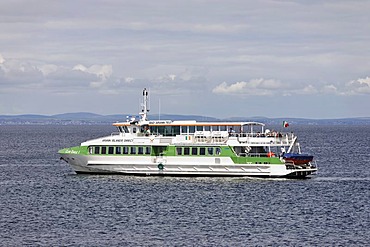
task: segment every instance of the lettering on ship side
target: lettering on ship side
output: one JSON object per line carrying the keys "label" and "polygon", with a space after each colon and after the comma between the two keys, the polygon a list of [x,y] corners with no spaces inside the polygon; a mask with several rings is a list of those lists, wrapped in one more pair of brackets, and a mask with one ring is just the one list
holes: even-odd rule
{"label": "lettering on ship side", "polygon": [[118,139],[103,139],[102,142],[124,142],[125,141],[126,143],[126,140]]}
{"label": "lettering on ship side", "polygon": [[169,124],[173,122],[169,120],[163,120],[161,121],[149,121],[149,124]]}

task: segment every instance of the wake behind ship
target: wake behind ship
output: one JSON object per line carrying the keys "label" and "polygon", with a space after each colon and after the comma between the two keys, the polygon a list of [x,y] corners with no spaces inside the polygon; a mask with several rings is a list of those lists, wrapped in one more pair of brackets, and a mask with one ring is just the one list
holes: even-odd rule
{"label": "wake behind ship", "polygon": [[130,175],[191,176],[242,176],[275,177],[304,178],[316,172],[317,168],[312,155],[302,154],[296,135],[292,133],[285,133],[273,131],[266,129],[264,123],[254,122],[208,122],[186,121],[156,120],[148,120],[147,116],[148,110],[148,91],[144,88],[143,95],[142,111],[139,113],[141,117],[137,120],[133,118],[124,122],[112,124],[117,127],[118,132],[101,138],[86,141],[77,146],[58,150],[62,160],[66,161],[77,173],[122,174]]}

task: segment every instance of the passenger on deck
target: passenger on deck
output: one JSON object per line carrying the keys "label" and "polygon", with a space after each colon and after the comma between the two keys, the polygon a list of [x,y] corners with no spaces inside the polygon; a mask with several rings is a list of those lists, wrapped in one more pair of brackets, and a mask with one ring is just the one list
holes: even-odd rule
{"label": "passenger on deck", "polygon": [[235,132],[232,127],[231,129],[230,127],[229,132],[229,136],[234,136],[235,134]]}
{"label": "passenger on deck", "polygon": [[284,147],[281,148],[281,153],[280,157],[283,157],[286,152],[286,151]]}
{"label": "passenger on deck", "polygon": [[150,135],[150,131],[149,126],[146,125],[144,129],[144,132],[145,136],[149,136]]}

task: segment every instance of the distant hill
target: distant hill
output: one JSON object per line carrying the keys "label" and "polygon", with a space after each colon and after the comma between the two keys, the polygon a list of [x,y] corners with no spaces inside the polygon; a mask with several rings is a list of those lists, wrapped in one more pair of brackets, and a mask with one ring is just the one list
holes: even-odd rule
{"label": "distant hill", "polygon": [[[86,112],[78,112],[76,113],[68,113],[52,115],[22,114],[24,115],[0,115],[0,124],[4,125],[23,124],[57,124],[64,125],[71,124],[75,125],[90,124],[110,124],[116,122],[122,122],[126,121],[127,117],[135,116],[139,119],[139,115],[125,114],[103,115]],[[370,125],[370,117],[349,118],[333,119],[316,119],[294,118],[269,118],[261,116],[251,117],[236,117],[221,119],[205,116],[191,115],[162,114],[161,116],[155,115],[148,115],[149,119],[156,120],[160,119],[165,120],[185,120],[208,121],[253,121],[262,122],[266,124],[282,124],[283,121],[287,121],[291,124],[300,125]]]}
{"label": "distant hill", "polygon": [[0,115],[0,119],[2,120],[3,119],[46,119],[51,117],[49,116],[33,114],[25,114],[23,115]]}
{"label": "distant hill", "polygon": [[102,117],[102,115],[86,112],[79,112],[75,113],[67,113],[54,115],[50,116],[51,118],[60,119],[74,119],[81,120],[92,119]]}

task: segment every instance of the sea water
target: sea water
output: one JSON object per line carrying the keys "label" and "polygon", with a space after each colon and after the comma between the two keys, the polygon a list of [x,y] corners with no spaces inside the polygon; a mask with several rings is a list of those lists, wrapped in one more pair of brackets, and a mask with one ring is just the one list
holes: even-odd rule
{"label": "sea water", "polygon": [[59,161],[58,150],[65,147],[74,146],[85,140],[103,136],[115,131],[111,126],[50,126],[23,126],[0,126],[0,246],[263,246],[267,245],[276,246],[286,245],[297,246],[364,246],[370,244],[370,126],[290,126],[287,130],[295,132],[299,137],[303,152],[312,153],[317,161],[319,172],[310,179],[298,180],[284,179],[232,178],[212,178],[142,177],[113,175],[76,175],[66,163]]}

